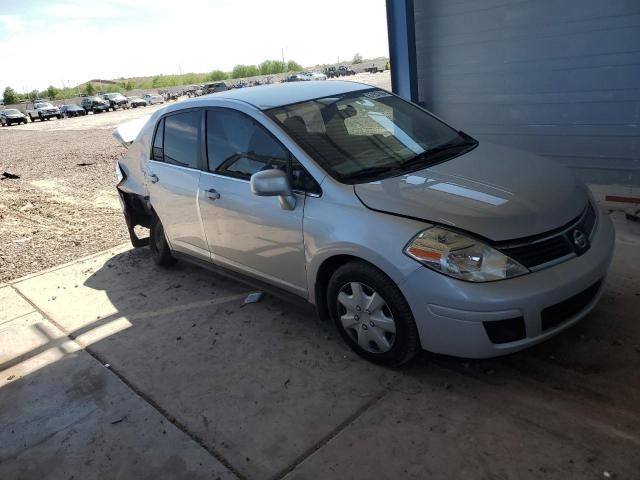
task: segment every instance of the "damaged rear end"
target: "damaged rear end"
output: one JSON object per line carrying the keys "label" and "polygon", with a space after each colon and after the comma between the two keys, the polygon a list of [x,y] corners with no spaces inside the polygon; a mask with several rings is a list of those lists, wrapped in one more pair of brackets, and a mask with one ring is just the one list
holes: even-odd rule
{"label": "damaged rear end", "polygon": [[117,161],[115,170],[116,178],[116,185],[132,245],[137,248],[148,245],[149,237],[140,238],[135,231],[136,225],[150,229],[153,215],[145,182],[146,171],[145,166],[145,160],[149,154],[149,139],[152,134],[153,123],[148,116],[124,124],[115,129],[111,135],[128,150],[123,157]]}

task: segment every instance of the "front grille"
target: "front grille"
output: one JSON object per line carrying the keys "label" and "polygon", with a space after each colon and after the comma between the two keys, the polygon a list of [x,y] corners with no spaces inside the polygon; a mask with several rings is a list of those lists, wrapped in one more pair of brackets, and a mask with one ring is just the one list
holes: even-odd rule
{"label": "front grille", "polygon": [[565,321],[569,320],[583,310],[586,306],[590,304],[597,294],[601,285],[602,279],[596,283],[583,291],[572,297],[542,310],[541,316],[542,330],[544,331],[554,327]]}
{"label": "front grille", "polygon": [[502,252],[519,262],[522,265],[529,268],[544,264],[567,255],[573,253],[573,249],[564,235],[558,235],[535,243],[502,249]]}
{"label": "front grille", "polygon": [[[589,240],[592,235],[596,221],[596,213],[590,202],[581,215],[565,226],[546,237],[539,235],[528,240],[523,240],[514,245],[512,242],[504,247],[496,246],[497,249],[517,261],[522,265],[528,268],[534,268],[569,255],[581,255],[589,249]],[[577,229],[585,235],[586,244],[582,245],[576,244],[574,233]]]}
{"label": "front grille", "polygon": [[502,344],[524,339],[526,335],[525,323],[523,317],[516,317],[509,319],[483,322],[483,325],[488,336],[492,343],[497,344]]}

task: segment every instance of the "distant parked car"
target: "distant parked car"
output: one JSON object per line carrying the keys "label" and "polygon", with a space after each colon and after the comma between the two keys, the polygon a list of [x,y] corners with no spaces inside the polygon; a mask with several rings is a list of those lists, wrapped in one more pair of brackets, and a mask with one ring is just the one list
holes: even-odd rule
{"label": "distant parked car", "polygon": [[345,66],[338,66],[340,67],[331,66],[324,71],[328,78],[335,78],[344,76],[348,76],[355,75],[355,71],[349,67]]}
{"label": "distant parked car", "polygon": [[50,102],[44,101],[37,101],[33,103],[33,107],[27,110],[27,115],[33,123],[37,117],[41,121],[48,120],[51,118],[55,117],[59,119],[63,117],[62,116],[59,109],[51,104]]}
{"label": "distant parked car", "polygon": [[59,109],[64,117],[72,117],[83,116],[87,113],[84,108],[76,104],[66,104]]}
{"label": "distant parked car", "polygon": [[145,94],[143,98],[149,105],[157,104],[161,104],[165,103],[165,100],[163,96],[156,94]]}
{"label": "distant parked car", "polygon": [[306,71],[307,72],[302,72],[298,74],[302,79],[303,80],[309,81],[316,80],[327,80],[327,76],[323,73]]}
{"label": "distant parked car", "polygon": [[211,83],[208,83],[204,85],[203,90],[208,94],[210,93],[214,93],[222,91],[226,91],[229,89],[225,83],[223,82],[215,82]]}
{"label": "distant parked car", "polygon": [[95,114],[105,112],[109,110],[109,104],[103,99],[99,97],[95,96],[89,96],[82,98],[80,105],[87,113],[92,112]]}
{"label": "distant parked car", "polygon": [[129,108],[129,104],[126,97],[119,93],[106,93],[101,96],[109,105],[109,109],[110,108],[115,111],[118,108]]}
{"label": "distant parked car", "polygon": [[27,117],[23,113],[16,109],[6,109],[1,111],[0,112],[0,124],[3,126],[8,126],[21,123],[25,124],[28,122]]}
{"label": "distant parked car", "polygon": [[338,76],[348,76],[355,75],[355,71],[349,67],[345,66],[339,66],[337,72],[338,70]]}
{"label": "distant parked car", "polygon": [[145,100],[138,96],[129,96],[131,97],[127,97],[127,99],[131,108],[135,108],[140,106],[145,107],[147,106],[147,102]]}
{"label": "distant parked car", "polygon": [[287,77],[288,78],[284,81],[289,82],[294,82],[303,81],[306,79],[302,77],[301,74],[294,74]]}

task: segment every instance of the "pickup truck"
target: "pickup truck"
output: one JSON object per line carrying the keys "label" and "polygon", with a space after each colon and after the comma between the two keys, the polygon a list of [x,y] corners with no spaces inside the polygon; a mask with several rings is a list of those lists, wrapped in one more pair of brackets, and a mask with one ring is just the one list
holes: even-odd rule
{"label": "pickup truck", "polygon": [[48,120],[54,117],[61,119],[62,115],[59,109],[48,102],[34,102],[31,108],[26,109],[26,114],[30,119],[33,123],[37,118],[41,121]]}

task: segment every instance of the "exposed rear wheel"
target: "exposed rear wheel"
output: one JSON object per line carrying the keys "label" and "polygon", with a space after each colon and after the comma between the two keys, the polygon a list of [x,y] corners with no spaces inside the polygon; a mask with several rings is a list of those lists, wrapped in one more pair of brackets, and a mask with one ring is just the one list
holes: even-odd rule
{"label": "exposed rear wheel", "polygon": [[163,227],[161,221],[155,215],[150,231],[150,240],[149,242],[152,260],[158,265],[168,267],[174,265],[176,261],[172,254],[166,239]]}
{"label": "exposed rear wheel", "polygon": [[417,330],[411,309],[398,288],[390,278],[372,265],[363,262],[355,261],[344,265],[335,272],[329,281],[327,294],[328,308],[331,317],[345,341],[359,355],[370,361],[389,366],[399,366],[410,361],[420,349]]}

